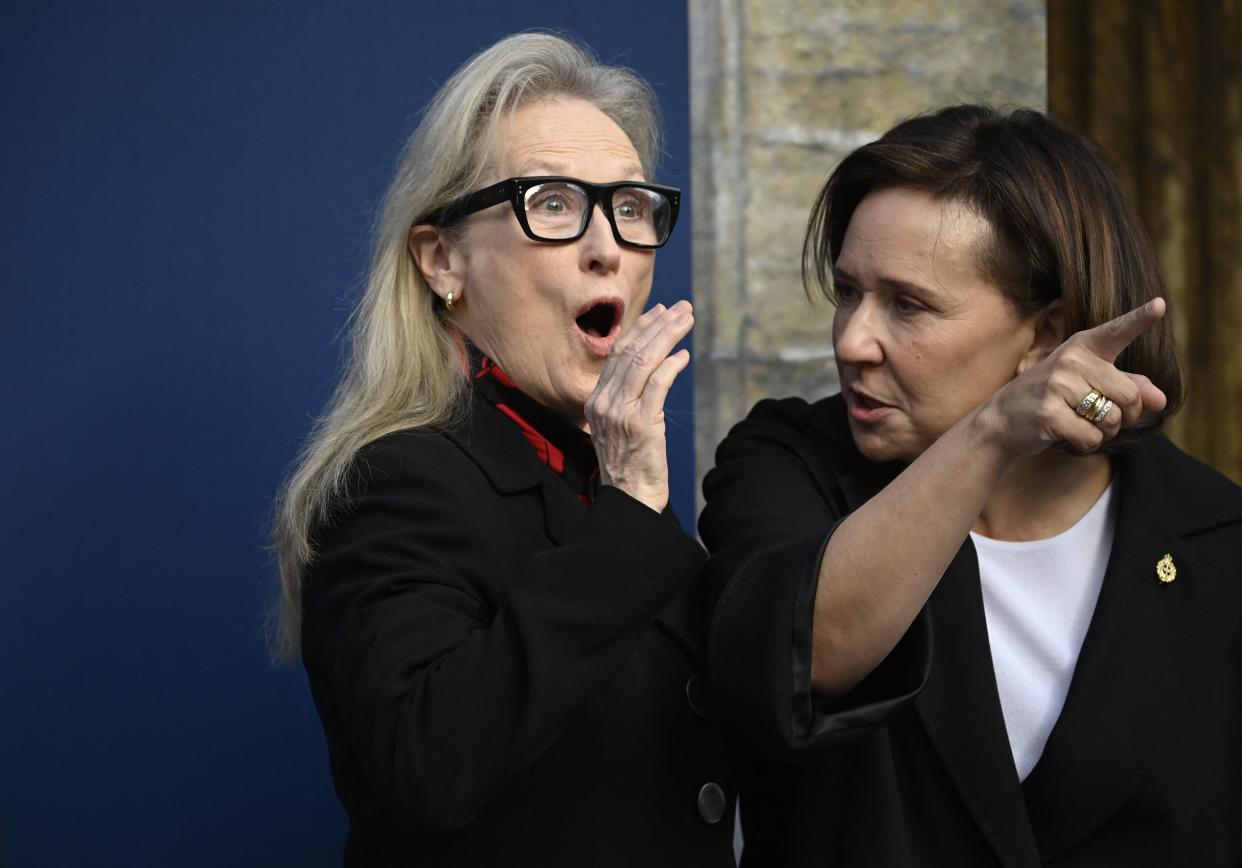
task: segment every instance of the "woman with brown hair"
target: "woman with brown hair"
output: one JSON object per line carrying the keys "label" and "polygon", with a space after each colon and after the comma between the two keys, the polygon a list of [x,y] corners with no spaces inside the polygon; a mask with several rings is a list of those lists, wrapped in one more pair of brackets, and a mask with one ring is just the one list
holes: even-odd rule
{"label": "woman with brown hair", "polygon": [[781,763],[759,763],[743,781],[744,865],[1128,865],[1237,865],[1242,846],[1242,495],[1237,486],[1178,450],[1157,432],[1183,391],[1162,281],[1151,246],[1097,147],[1034,112],[959,106],[908,121],[846,157],[825,185],[808,224],[804,274],[835,302],[832,336],[842,393],[810,404],[798,399],[762,402],[723,442],[706,482],[701,533],[713,556],[707,571],[716,597],[708,661],[721,708]]}

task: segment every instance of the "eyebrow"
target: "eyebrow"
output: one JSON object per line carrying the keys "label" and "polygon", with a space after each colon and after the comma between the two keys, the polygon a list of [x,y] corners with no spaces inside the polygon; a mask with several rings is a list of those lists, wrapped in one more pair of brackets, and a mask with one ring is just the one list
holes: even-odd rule
{"label": "eyebrow", "polygon": [[[926,285],[912,282],[902,279],[882,276],[875,278],[875,282],[899,291],[905,291],[933,296],[940,295],[936,290]],[[860,281],[844,269],[834,267],[832,275],[834,281],[842,281],[852,284],[858,284]]]}

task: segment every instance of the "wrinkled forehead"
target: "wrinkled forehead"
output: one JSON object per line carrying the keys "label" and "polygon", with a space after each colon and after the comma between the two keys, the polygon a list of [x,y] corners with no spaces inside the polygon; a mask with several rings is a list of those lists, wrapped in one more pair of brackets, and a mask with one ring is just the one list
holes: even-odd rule
{"label": "wrinkled forehead", "polygon": [[488,149],[487,171],[496,178],[528,175],[569,175],[598,183],[622,179],[645,180],[641,159],[629,137],[615,121],[591,103],[576,99],[557,98],[523,105],[501,117],[495,126]]}

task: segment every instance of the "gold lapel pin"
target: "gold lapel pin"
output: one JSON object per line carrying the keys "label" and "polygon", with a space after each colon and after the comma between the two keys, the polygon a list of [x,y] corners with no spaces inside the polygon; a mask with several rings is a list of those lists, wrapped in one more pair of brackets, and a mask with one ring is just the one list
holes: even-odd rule
{"label": "gold lapel pin", "polygon": [[1177,569],[1170,553],[1166,553],[1158,562],[1156,566],[1156,575],[1159,581],[1164,584],[1172,583],[1177,578]]}

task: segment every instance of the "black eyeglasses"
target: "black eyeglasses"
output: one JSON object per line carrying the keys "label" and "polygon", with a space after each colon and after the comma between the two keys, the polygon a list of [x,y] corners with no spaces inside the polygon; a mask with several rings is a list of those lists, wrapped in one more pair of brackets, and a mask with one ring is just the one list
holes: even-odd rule
{"label": "black eyeglasses", "polygon": [[678,217],[680,192],[677,188],[628,181],[598,185],[560,175],[510,178],[465,196],[433,212],[425,221],[436,226],[446,226],[474,213],[508,200],[525,234],[533,240],[547,242],[570,242],[582,237],[589,225],[596,204],[601,204],[618,244],[636,248],[659,248],[667,242]]}

